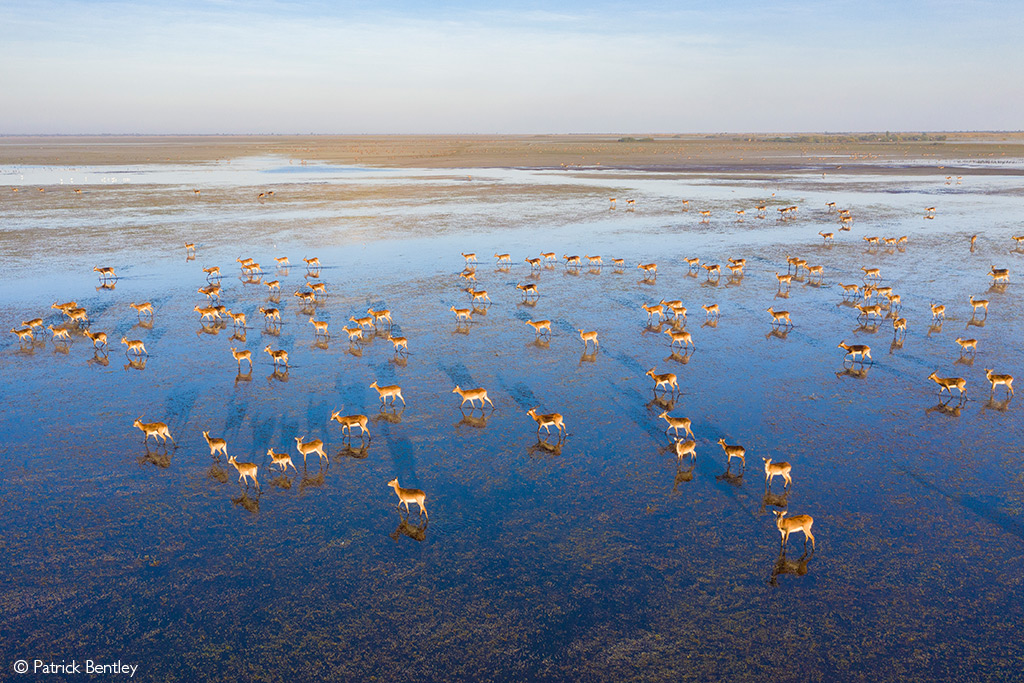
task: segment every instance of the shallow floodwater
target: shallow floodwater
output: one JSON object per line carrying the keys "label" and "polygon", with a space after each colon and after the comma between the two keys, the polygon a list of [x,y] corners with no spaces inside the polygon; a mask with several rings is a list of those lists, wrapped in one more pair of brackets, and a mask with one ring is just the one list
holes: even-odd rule
{"label": "shallow floodwater", "polygon": [[[75,328],[70,344],[24,343],[8,333],[0,352],[5,384],[0,415],[0,544],[0,654],[6,667],[18,659],[117,661],[136,664],[141,680],[394,680],[725,679],[798,680],[1013,679],[1024,663],[1022,418],[1019,403],[989,389],[983,369],[1022,376],[1021,254],[1011,252],[1024,201],[1016,177],[857,175],[783,173],[727,176],[601,171],[470,170],[437,172],[328,169],[284,172],[287,160],[251,160],[233,167],[133,168],[131,183],[99,182],[124,169],[0,168],[0,203],[4,330],[35,317],[60,326],[54,301],[76,300],[112,342],[102,354]],[[862,325],[837,283],[863,283],[862,266],[875,267],[902,298],[907,337],[895,342],[890,320]],[[682,299],[696,350],[680,353],[640,307],[664,299]],[[248,327],[199,323],[204,266],[221,266],[222,304],[248,316]],[[409,356],[395,355],[385,328],[352,345],[341,328],[370,307],[391,309],[395,334],[409,338]],[[806,553],[799,533],[783,556],[772,510],[813,515],[817,552]],[[448,307],[469,307],[460,252],[478,253],[477,280],[493,301],[458,326]],[[678,463],[661,411],[691,418],[698,457]],[[201,432],[227,439],[229,454],[259,465],[260,490],[242,484],[223,456],[212,457]],[[801,277],[781,292],[775,277],[791,254],[825,266],[822,281]],[[388,481],[425,490],[429,519],[400,511]],[[747,258],[745,277],[709,279],[682,259],[724,264],[729,256]],[[564,414],[568,436],[539,438],[527,409]],[[135,418],[167,422],[177,446],[144,445]],[[454,385],[487,388],[495,409],[460,411]],[[792,463],[793,484],[787,495],[779,477],[766,494],[761,456]],[[372,439],[347,438],[329,417],[367,413]],[[967,400],[941,398],[930,372],[967,378]],[[828,200],[853,211],[853,227],[826,246],[817,232],[839,230]],[[408,405],[380,410],[374,382],[401,385]],[[326,295],[309,311],[293,295],[306,281],[326,284]],[[323,439],[329,458],[301,460],[294,437]],[[871,363],[844,363],[840,342],[871,345]],[[267,448],[291,453],[298,471],[268,472]],[[677,395],[654,393],[651,370],[678,374]],[[258,284],[239,276],[237,257],[254,257],[266,271]],[[562,254],[602,255],[604,268],[565,268]],[[727,464],[719,439],[746,447],[746,468]],[[133,362],[117,340],[143,339],[149,358]],[[230,347],[253,351],[253,371],[239,375]],[[791,312],[793,329],[772,330],[768,306]],[[532,272],[523,258],[555,251],[560,262]],[[290,352],[290,370],[275,372],[265,346]],[[902,248],[868,247],[866,235],[909,238]],[[116,286],[101,288],[92,266],[116,267]],[[525,320],[551,319],[551,335],[538,340]],[[330,322],[330,340],[315,340],[309,316]],[[580,328],[599,332],[599,351],[583,351]],[[259,306],[281,308],[281,325],[265,327]],[[960,356],[957,336],[978,339],[977,357]],[[993,287],[990,266],[1011,268],[1010,284]],[[156,313],[143,321],[127,304],[151,300]],[[525,303],[515,284],[535,281],[540,296]],[[991,301],[988,315],[971,316],[971,295]],[[932,326],[932,303],[946,304],[946,322]],[[657,279],[642,279],[639,262],[657,262]],[[324,266],[311,278],[301,259],[314,255]],[[701,305],[720,304],[721,318],[707,323]],[[796,218],[780,221],[776,207],[800,205]],[[494,253],[511,253],[512,266],[496,268]],[[184,241],[198,243],[195,260],[185,260]]]}

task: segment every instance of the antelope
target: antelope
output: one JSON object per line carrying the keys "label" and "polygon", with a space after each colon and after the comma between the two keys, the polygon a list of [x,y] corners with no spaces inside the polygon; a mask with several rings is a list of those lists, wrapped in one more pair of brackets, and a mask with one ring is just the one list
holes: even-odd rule
{"label": "antelope", "polygon": [[870,245],[878,245],[879,239],[877,236],[872,236],[870,237],[866,236],[861,238]]}
{"label": "antelope", "polygon": [[317,294],[325,294],[326,288],[325,284],[321,282],[313,283],[306,281],[305,286],[309,288],[309,290]]}
{"label": "antelope", "polygon": [[527,411],[528,415],[538,423],[538,435],[541,428],[545,429],[546,433],[550,433],[549,426],[555,426],[560,437],[565,430],[563,415],[558,413],[544,414],[540,414],[536,413],[536,406]]}
{"label": "antelope", "polygon": [[612,197],[614,198],[609,198],[610,204],[609,210],[614,210],[616,206],[616,204],[617,198]]}
{"label": "antelope", "polygon": [[306,459],[309,454],[313,453],[317,453],[321,460],[327,459],[329,464],[329,459],[323,448],[323,442],[318,439],[314,439],[307,442],[302,442],[304,437],[294,437],[297,445],[297,449],[303,457],[304,467],[306,466]]}
{"label": "antelope", "polygon": [[282,257],[275,257],[275,262],[279,268],[285,268],[291,265],[287,256]]}
{"label": "antelope", "polygon": [[954,387],[958,389],[962,398],[964,395],[966,380],[965,379],[956,377],[944,378],[938,377],[936,373],[934,372],[927,377],[940,385],[940,395],[942,391],[946,391],[952,394],[952,388]]}
{"label": "antelope", "polygon": [[303,258],[304,263],[305,262],[307,269],[319,268],[321,265],[318,257],[311,258]]}
{"label": "antelope", "polygon": [[227,310],[226,312],[228,316],[232,319],[233,323],[236,327],[238,326],[245,327],[247,322],[246,315],[244,312],[240,313],[234,313],[230,310]]}
{"label": "antelope", "polygon": [[871,354],[871,350],[869,346],[856,344],[854,345],[846,345],[845,342],[840,342],[837,347],[843,349],[846,353],[844,357],[851,357],[854,361],[859,355],[862,363],[866,357],[866,359],[872,359]]}
{"label": "antelope", "polygon": [[692,459],[696,459],[696,443],[693,439],[686,441],[675,440],[674,445],[677,457],[677,460],[681,460],[683,457],[688,455]]}
{"label": "antelope", "polygon": [[192,256],[195,256],[195,252],[196,248],[194,243],[183,243],[186,250],[187,256],[190,252]]}
{"label": "antelope", "polygon": [[773,325],[780,324],[784,322],[788,325],[792,325],[789,312],[787,311],[775,311],[772,306],[765,310],[771,314]]}
{"label": "antelope", "polygon": [[828,208],[828,212],[830,212],[834,211],[836,207],[836,203],[834,202],[827,202],[826,205]]}
{"label": "antelope", "polygon": [[849,225],[852,224],[853,220],[852,216],[845,215],[840,217],[839,221],[841,225],[839,229],[841,231],[849,231],[850,229]]}
{"label": "antelope", "polygon": [[272,321],[281,322],[280,313],[279,309],[275,308],[269,308],[259,307],[259,312],[264,315],[265,321],[269,322]]}
{"label": "antelope", "polygon": [[215,456],[219,450],[221,452],[227,457],[227,443],[225,439],[219,438],[211,438],[208,431],[203,431],[202,433],[210,448],[211,456]]}
{"label": "antelope", "polygon": [[705,269],[706,273],[708,279],[710,279],[713,272],[717,277],[720,277],[720,265],[716,264],[709,265],[705,263],[700,266]]}
{"label": "antelope", "polygon": [[1006,374],[994,374],[992,369],[985,369],[986,377],[990,382],[993,394],[997,386],[1001,384],[1005,386],[1011,396],[1015,394],[1012,386],[1013,380],[1013,376]]}
{"label": "antelope", "polygon": [[107,345],[107,334],[102,332],[93,333],[87,328],[82,332],[94,343],[94,348],[98,348],[100,345],[105,346]]}
{"label": "antelope", "polygon": [[347,431],[350,437],[352,428],[358,426],[361,430],[361,435],[371,436],[367,428],[368,422],[367,416],[359,414],[353,415],[343,416],[337,411],[332,411],[331,420],[338,422],[341,426],[343,435]]}
{"label": "antelope", "polygon": [[974,314],[976,314],[979,308],[983,308],[987,317],[989,301],[981,299],[975,299],[972,295],[969,300],[973,308]]}
{"label": "antelope", "polygon": [[690,347],[695,348],[691,334],[684,330],[681,331],[667,330],[664,332],[671,337],[670,347],[674,347],[678,342],[683,348]]}
{"label": "antelope", "polygon": [[788,288],[791,284],[792,279],[793,275],[788,273],[784,275],[781,275],[776,271],[775,276],[778,280],[780,291],[782,284],[786,284]]}
{"label": "antelope", "polygon": [[695,270],[700,264],[700,257],[693,257],[691,258],[684,258],[684,261],[687,263],[690,270]]}
{"label": "antelope", "polygon": [[131,353],[135,353],[136,355],[140,355],[144,354],[149,355],[145,348],[142,340],[128,340],[124,335],[121,339],[122,344],[126,345],[126,354]]}
{"label": "antelope", "polygon": [[1010,237],[1015,241],[1015,248],[1020,249],[1023,244],[1024,246],[1024,234],[1019,236],[1014,236]]}
{"label": "antelope", "polygon": [[740,459],[744,469],[745,467],[745,448],[738,445],[727,445],[724,438],[720,438],[717,443],[722,447],[727,457],[727,467],[731,463],[731,459],[735,457]]}
{"label": "antelope", "polygon": [[524,321],[529,325],[535,329],[535,333],[539,336],[543,330],[550,334],[551,330],[551,320],[541,320],[539,321]]}
{"label": "antelope", "polygon": [[109,278],[117,279],[114,268],[110,267],[94,267],[93,271],[99,273],[100,278],[105,281]]}
{"label": "antelope", "polygon": [[742,219],[745,214],[745,210],[740,209],[742,210],[736,210],[735,212],[738,217],[739,217],[738,220],[742,220]]}
{"label": "antelope", "polygon": [[570,255],[563,255],[563,260],[565,260],[567,266],[572,265],[576,265],[576,266],[580,265],[580,259],[578,255],[568,256]]}
{"label": "antelope", "polygon": [[[397,354],[400,350],[407,353],[408,341],[406,337],[394,337],[389,333],[387,339],[393,344],[394,350]],[[360,331],[360,337],[361,335],[361,329]]]}
{"label": "antelope", "polygon": [[194,306],[194,311],[201,313],[201,320],[211,319],[220,320],[221,318],[219,311],[213,307],[205,306],[207,307],[202,307],[198,306]]}
{"label": "antelope", "polygon": [[231,347],[231,352],[238,365],[239,373],[242,360],[248,361],[251,370],[252,367],[251,352],[250,350],[237,351],[236,347]]}
{"label": "antelope", "polygon": [[880,279],[880,268],[872,268],[862,267],[861,269],[865,275],[865,281],[869,278]]}
{"label": "antelope", "polygon": [[19,340],[19,343],[24,343],[26,340],[31,343],[34,342],[34,337],[31,328],[26,327],[21,329],[12,328],[10,332],[18,336]]}
{"label": "antelope", "polygon": [[775,476],[782,476],[785,481],[785,488],[789,488],[792,482],[791,475],[791,465],[787,462],[780,462],[772,463],[772,459],[761,457],[765,464],[766,482],[766,489],[770,488],[771,483]]}
{"label": "antelope", "polygon": [[36,318],[31,320],[26,321],[22,321],[22,325],[33,329],[38,328],[42,328],[43,324],[42,318]]}
{"label": "antelope", "polygon": [[481,301],[485,301],[490,303],[491,301],[486,290],[476,290],[471,288],[466,291],[471,295],[472,302]]}
{"label": "antelope", "polygon": [[595,256],[584,255],[588,262],[591,267],[603,266],[603,261],[601,256]]}
{"label": "antelope", "polygon": [[613,258],[612,261],[614,267],[618,269],[618,268],[622,268],[624,266],[625,260],[621,258]]}
{"label": "antelope", "polygon": [[681,204],[684,208],[684,212],[689,210],[689,200],[682,200]]}
{"label": "antelope", "polygon": [[213,284],[200,288],[196,292],[206,295],[209,301],[215,298],[220,299],[221,286],[218,284]]}
{"label": "antelope", "polygon": [[673,417],[668,415],[666,410],[658,415],[659,418],[665,419],[668,425],[665,431],[666,435],[672,429],[677,437],[679,429],[683,429],[690,438],[694,438],[694,435],[691,429],[691,420],[688,418]]}
{"label": "antelope", "polygon": [[271,448],[267,450],[267,455],[271,457],[272,461],[271,466],[275,465],[280,468],[286,473],[289,465],[297,472],[297,469],[292,461],[291,456],[286,453],[277,453]]}
{"label": "antelope", "polygon": [[176,446],[176,442],[171,435],[167,424],[161,422],[145,423],[141,422],[141,416],[133,422],[133,426],[140,429],[145,435],[144,441],[148,443],[148,438],[153,435],[155,439],[162,439],[165,444],[169,438]]}
{"label": "antelope", "polygon": [[468,269],[463,271],[458,275],[466,281],[471,281],[476,282],[476,276],[475,271],[469,270]]}
{"label": "antelope", "polygon": [[730,277],[742,277],[744,268],[744,264],[731,263],[726,266],[731,272]]}
{"label": "antelope", "polygon": [[926,214],[935,214],[936,212],[936,208],[937,207],[934,206],[930,207],[926,207],[925,212],[926,210]]}
{"label": "antelope", "polygon": [[386,405],[386,401],[389,396],[391,400],[393,406],[397,397],[403,401],[403,407],[406,403],[402,394],[402,391],[399,385],[378,386],[378,384],[375,380],[370,386],[370,388],[374,388],[378,392],[382,407]]}
{"label": "antelope", "polygon": [[961,354],[962,356],[969,348],[975,355],[977,351],[977,339],[963,339],[959,337],[954,340],[961,348]]}
{"label": "antelope", "polygon": [[711,210],[703,210],[698,213],[700,214],[702,218],[702,222],[708,222],[710,218],[711,214]]}
{"label": "antelope", "polygon": [[202,269],[204,273],[206,273],[208,279],[214,276],[220,276],[220,268],[217,266],[213,266],[209,267],[206,267]]}
{"label": "antelope", "polygon": [[507,264],[511,264],[511,258],[510,254],[506,253],[501,254],[495,253],[494,256],[497,260],[498,265],[499,264],[503,263]]}
{"label": "antelope", "polygon": [[472,409],[474,406],[473,400],[481,400],[481,409],[485,401],[493,408],[494,406],[492,402],[489,398],[487,392],[484,388],[480,388],[464,390],[458,385],[451,392],[461,395],[462,401],[460,407],[469,401]]}
{"label": "antelope", "polygon": [[881,312],[881,305],[878,304],[866,306],[862,305],[855,305],[854,307],[860,311],[859,317],[864,317],[868,319],[872,316],[882,317]]}
{"label": "antelope", "polygon": [[141,317],[142,313],[148,313],[152,317],[154,313],[154,310],[151,302],[145,302],[140,304],[133,303],[129,303],[129,307],[136,311],[138,316]]}
{"label": "antelope", "polygon": [[676,320],[681,314],[685,321],[687,315],[687,308],[683,306],[681,300],[665,301],[663,298],[659,303],[671,310]]}
{"label": "antelope", "polygon": [[653,368],[644,373],[655,381],[655,392],[658,388],[667,387],[674,391],[678,390],[677,376],[673,373],[656,374]]}
{"label": "antelope", "polygon": [[1001,268],[997,269],[993,264],[989,275],[993,278],[993,282],[1008,282],[1009,274],[1007,268]]}
{"label": "antelope", "polygon": [[375,328],[379,320],[386,320],[390,327],[393,323],[389,309],[385,309],[376,310],[369,308],[366,313],[373,318],[373,324]]}
{"label": "antelope", "polygon": [[72,308],[65,311],[65,315],[69,318],[69,321],[81,321],[88,322],[88,316],[85,308],[78,307],[80,308]]}
{"label": "antelope", "polygon": [[717,304],[705,305],[701,307],[705,312],[706,318],[710,318],[713,314],[714,317],[720,317],[719,304],[715,303]]}
{"label": "antelope", "polygon": [[816,265],[814,266],[806,266],[805,268],[809,277],[817,275],[819,282],[823,279],[823,273],[824,265]]}
{"label": "antelope", "polygon": [[746,258],[729,258],[727,259],[731,264],[743,267],[745,267],[746,263]]}
{"label": "antelope", "polygon": [[579,335],[582,341],[584,341],[585,346],[585,350],[586,350],[590,342],[593,342],[596,349],[599,345],[597,331],[589,331],[589,332],[579,329]]}
{"label": "antelope", "polygon": [[540,256],[549,261],[556,261],[557,257],[555,252],[540,252]]}
{"label": "antelope", "polygon": [[240,267],[244,269],[253,264],[255,259],[249,258],[243,259],[239,257],[235,259],[240,265]]}
{"label": "antelope", "polygon": [[361,340],[363,339],[362,328],[359,327],[355,328],[351,328],[345,327],[344,330],[347,334],[350,342],[357,339]]}
{"label": "antelope", "polygon": [[263,349],[271,356],[275,369],[280,362],[287,368],[288,366],[288,352],[285,350],[272,350],[269,344]]}
{"label": "antelope", "polygon": [[648,264],[638,264],[638,269],[644,270],[644,278],[649,277],[652,275],[656,276],[657,272],[657,265],[654,263],[650,263]]}
{"label": "antelope", "polygon": [[844,292],[844,296],[851,295],[855,296],[860,294],[860,287],[855,284],[846,285],[846,284],[839,283],[839,287],[843,289]]}
{"label": "antelope", "polygon": [[945,306],[943,305],[933,304],[930,306],[933,317],[933,320],[941,318],[941,319],[945,319]]}
{"label": "antelope", "polygon": [[532,270],[536,268],[540,268],[542,263],[542,258],[534,258],[528,257],[523,260],[530,265]]}
{"label": "antelope", "polygon": [[52,341],[59,339],[63,341],[70,341],[70,334],[69,330],[61,328],[56,328],[52,325],[47,325],[47,327],[52,333]]}
{"label": "antelope", "polygon": [[450,310],[451,312],[455,313],[457,322],[467,321],[466,322],[471,321],[472,317],[472,310],[468,308],[457,308],[451,305]]}
{"label": "antelope", "polygon": [[316,301],[316,293],[312,291],[305,291],[299,290],[294,293],[294,296],[301,300],[306,306],[315,305]]}
{"label": "antelope", "polygon": [[529,297],[529,294],[538,295],[537,285],[533,283],[529,283],[525,284],[517,284],[515,287],[523,293],[524,297]]}
{"label": "antelope", "polygon": [[425,494],[422,490],[413,488],[404,488],[400,487],[397,477],[388,483],[395,491],[399,499],[399,506],[404,504],[407,514],[410,514],[409,505],[410,502],[417,504],[425,519],[429,519],[425,506]]}
{"label": "antelope", "polygon": [[461,253],[467,265],[472,262],[473,263],[477,262],[477,257],[476,253]]}
{"label": "antelope", "polygon": [[645,304],[640,307],[648,313],[649,324],[653,324],[653,318],[656,314],[660,319],[664,317],[664,307],[660,304],[649,306]]}
{"label": "antelope", "polygon": [[815,538],[811,532],[811,528],[813,524],[813,518],[809,515],[799,515],[787,518],[787,511],[777,510],[773,510],[776,520],[776,525],[782,537],[781,544],[784,549],[787,544],[789,535],[794,532],[799,531],[803,532],[805,536],[804,546],[808,539],[812,542],[812,551],[816,549]]}
{"label": "antelope", "polygon": [[628,210],[632,210],[636,201],[633,199],[627,199],[627,202]]}
{"label": "antelope", "polygon": [[898,334],[901,332],[905,334],[906,332],[906,327],[907,323],[906,319],[902,317],[898,317],[893,319],[893,323],[894,335]]}
{"label": "antelope", "polygon": [[325,337],[329,336],[328,333],[328,321],[318,321],[311,317],[307,320],[314,328],[314,336],[315,338],[321,335]]}
{"label": "antelope", "polygon": [[63,303],[55,303],[51,305],[51,309],[61,310],[61,312],[66,314],[67,311],[72,309],[77,308],[78,304],[74,301],[71,301]]}
{"label": "antelope", "polygon": [[905,234],[904,236],[900,236],[896,241],[897,246],[901,246],[905,245],[908,241],[908,238]]}
{"label": "antelope", "polygon": [[274,290],[280,291],[281,287],[280,285],[280,281],[275,279],[264,283],[268,289],[268,293]]}

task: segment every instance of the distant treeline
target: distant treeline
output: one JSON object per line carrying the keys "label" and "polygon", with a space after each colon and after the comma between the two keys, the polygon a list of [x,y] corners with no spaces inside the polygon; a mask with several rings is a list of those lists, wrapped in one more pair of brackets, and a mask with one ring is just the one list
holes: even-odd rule
{"label": "distant treeline", "polygon": [[[909,133],[886,133],[871,133],[855,135],[829,135],[825,134],[813,135],[789,136],[765,138],[762,140],[770,142],[811,143],[845,143],[866,142],[889,143],[912,142],[938,142],[947,140],[947,135],[930,135],[926,133],[913,134]],[[735,141],[747,141],[749,138],[734,138]]]}
{"label": "distant treeline", "polygon": [[637,142],[652,142],[654,138],[650,137],[639,137],[641,138],[633,137],[623,137],[618,139],[618,142],[624,142],[628,143]]}

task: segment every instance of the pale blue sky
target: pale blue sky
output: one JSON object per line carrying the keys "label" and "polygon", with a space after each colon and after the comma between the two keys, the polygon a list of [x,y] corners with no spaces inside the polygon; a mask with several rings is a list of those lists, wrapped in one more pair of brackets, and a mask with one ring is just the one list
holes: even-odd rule
{"label": "pale blue sky", "polygon": [[1018,35],[1024,23],[1024,2],[885,2],[846,0],[819,2],[724,0],[717,2],[494,3],[236,1],[159,3],[67,0],[0,1],[0,134],[69,133],[462,133],[691,132],[1020,129],[1024,104],[1024,55]]}

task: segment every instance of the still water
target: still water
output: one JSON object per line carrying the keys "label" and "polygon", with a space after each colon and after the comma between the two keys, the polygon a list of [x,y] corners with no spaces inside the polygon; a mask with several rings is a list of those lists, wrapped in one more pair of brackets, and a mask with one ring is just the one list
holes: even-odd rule
{"label": "still water", "polygon": [[[1016,178],[987,174],[948,184],[942,175],[693,174],[596,171],[289,169],[287,160],[263,159],[208,166],[130,168],[131,182],[101,182],[126,169],[0,168],[0,245],[4,330],[36,317],[60,327],[64,317],[49,305],[75,299],[111,344],[103,354],[74,326],[68,344],[5,338],[0,354],[5,386],[0,414],[1,656],[6,667],[18,659],[118,661],[138,665],[141,680],[383,680],[742,679],[799,680],[1012,679],[1022,667],[1024,510],[1020,405],[1000,388],[990,393],[984,370],[1019,375],[1024,316],[1014,242],[1024,201]],[[863,283],[862,267],[874,267],[901,298],[908,334],[894,339],[891,320],[864,324],[837,284]],[[640,306],[681,298],[695,349],[683,354]],[[221,303],[248,318],[247,328],[199,323],[207,266],[221,267]],[[395,355],[385,327],[352,344],[341,328],[370,308],[390,308],[394,335],[409,338],[409,355]],[[813,515],[817,552],[806,553],[799,533],[783,556],[772,510]],[[494,301],[458,326],[449,307],[470,307],[460,252],[478,253],[477,284]],[[692,419],[697,460],[677,460],[661,411]],[[201,432],[227,440],[227,454],[258,465],[259,488],[243,486],[224,456],[212,456]],[[425,491],[430,521],[397,509],[393,479]],[[824,276],[778,286],[790,255],[824,266]],[[144,445],[134,419],[167,422],[177,446]],[[539,437],[527,410],[564,415],[567,437]],[[334,412],[368,414],[371,439],[343,437]],[[487,388],[495,409],[460,410],[454,386]],[[792,463],[793,485],[787,493],[779,477],[766,493],[762,457]],[[931,372],[967,379],[966,400],[947,399],[927,377]],[[407,406],[382,410],[373,383],[401,385]],[[309,311],[293,295],[306,281],[326,284],[326,295]],[[323,440],[329,458],[301,460],[294,437]],[[840,342],[871,345],[871,363],[844,363]],[[291,453],[298,471],[268,471],[267,448]],[[679,376],[676,395],[654,392],[649,369]],[[565,268],[562,255],[602,255],[604,268]],[[261,282],[245,281],[235,260],[249,256],[264,266]],[[746,467],[727,463],[718,439],[746,448]],[[689,269],[685,257],[723,265],[720,280]],[[909,237],[903,247],[869,247],[862,236]],[[253,371],[239,373],[230,347],[252,350]],[[149,357],[133,361],[118,340],[144,340]],[[852,210],[852,230],[842,233],[828,202]],[[559,262],[534,271],[522,260],[552,250]],[[289,351],[288,372],[275,371],[266,346]],[[793,328],[772,328],[768,307],[791,312]],[[104,289],[92,266],[114,266],[120,278]],[[601,347],[585,351],[577,330],[597,330]],[[538,339],[526,320],[551,319],[551,335]],[[727,278],[729,257],[748,260],[743,278]],[[281,309],[281,325],[264,326],[260,306]],[[329,322],[330,339],[315,339],[309,317]],[[990,300],[989,314],[972,317],[969,296]],[[992,266],[1011,268],[1008,286],[992,285]],[[956,337],[978,339],[977,355],[961,355]],[[515,284],[535,282],[540,295],[525,302]],[[946,322],[933,325],[930,306],[946,304]],[[314,255],[324,266],[310,277],[301,259]],[[657,278],[643,279],[639,263],[657,262]],[[776,208],[796,204],[797,217],[781,221]],[[709,321],[700,306],[718,303],[722,315]],[[127,305],[152,301],[152,320]],[[493,254],[507,252],[513,265],[500,269]],[[185,241],[198,243],[195,259],[186,260]],[[817,232],[837,232],[832,246]]]}

